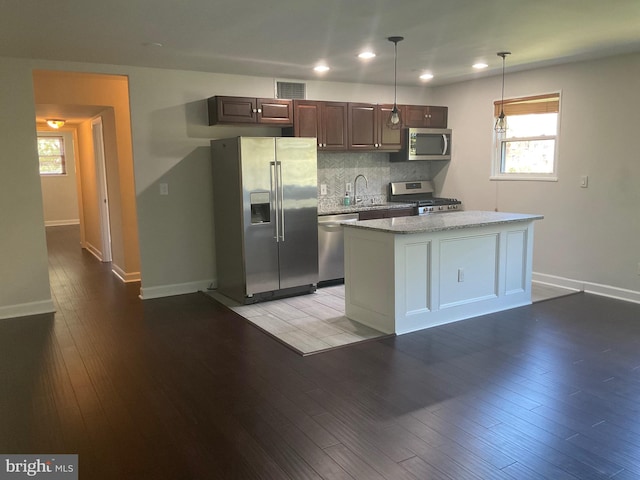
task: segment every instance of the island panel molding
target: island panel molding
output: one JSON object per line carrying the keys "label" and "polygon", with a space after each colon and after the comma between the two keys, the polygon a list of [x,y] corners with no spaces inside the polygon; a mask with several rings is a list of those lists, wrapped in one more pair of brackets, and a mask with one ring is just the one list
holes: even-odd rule
{"label": "island panel molding", "polygon": [[347,317],[387,333],[401,334],[485,314],[530,304],[534,221],[543,216],[490,212],[457,212],[439,215],[378,219],[345,224],[345,309]]}
{"label": "island panel molding", "polygon": [[486,235],[479,235],[446,239],[440,240],[440,268],[438,274],[440,281],[440,296],[438,304],[440,309],[445,309],[468,303],[494,298],[498,296],[498,286],[497,281],[499,274],[498,249],[498,233],[491,233]]}

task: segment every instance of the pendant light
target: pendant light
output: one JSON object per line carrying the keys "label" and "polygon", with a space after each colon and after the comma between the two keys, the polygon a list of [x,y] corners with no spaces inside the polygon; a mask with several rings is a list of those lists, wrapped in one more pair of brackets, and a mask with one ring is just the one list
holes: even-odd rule
{"label": "pendant light", "polygon": [[397,43],[405,39],[401,36],[393,36],[388,38],[389,41],[394,43],[394,104],[390,114],[387,120],[386,124],[388,128],[396,130],[401,128],[402,124],[399,110],[397,106]]}
{"label": "pendant light", "polygon": [[502,58],[502,88],[501,105],[501,109],[500,114],[497,120],[494,128],[496,133],[505,133],[507,129],[506,120],[504,112],[504,91],[505,69],[505,57],[512,53],[507,51],[497,52],[497,55]]}

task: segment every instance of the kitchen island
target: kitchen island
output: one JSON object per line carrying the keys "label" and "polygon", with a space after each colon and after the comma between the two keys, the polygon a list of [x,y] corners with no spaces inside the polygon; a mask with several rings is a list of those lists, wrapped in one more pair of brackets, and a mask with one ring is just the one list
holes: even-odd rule
{"label": "kitchen island", "polygon": [[345,309],[347,317],[383,332],[401,334],[480,315],[525,305],[531,304],[531,285],[533,238],[533,222],[544,217],[540,215],[478,211],[461,211],[448,213],[361,221],[344,224],[345,244]]}

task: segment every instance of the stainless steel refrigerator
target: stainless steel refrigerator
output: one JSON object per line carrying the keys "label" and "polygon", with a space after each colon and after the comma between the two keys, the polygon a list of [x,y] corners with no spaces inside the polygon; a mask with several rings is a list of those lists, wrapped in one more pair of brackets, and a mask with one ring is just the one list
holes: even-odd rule
{"label": "stainless steel refrigerator", "polygon": [[244,303],[315,291],[318,279],[317,194],[317,146],[314,138],[266,137],[236,137],[211,141],[214,200],[214,216],[217,286],[218,292],[237,301]]}

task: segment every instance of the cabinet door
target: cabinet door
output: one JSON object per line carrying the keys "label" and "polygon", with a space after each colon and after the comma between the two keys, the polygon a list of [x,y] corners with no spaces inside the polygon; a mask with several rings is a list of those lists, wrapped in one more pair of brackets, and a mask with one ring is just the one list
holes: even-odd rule
{"label": "cabinet door", "polygon": [[377,209],[375,210],[367,210],[359,212],[359,220],[379,219],[388,217],[389,209]]}
{"label": "cabinet door", "polygon": [[294,100],[294,136],[299,137],[314,137],[318,139],[318,147],[321,147],[321,107],[320,102],[304,100]]}
{"label": "cabinet door", "polygon": [[404,115],[403,121],[404,127],[418,128],[422,128],[427,127],[427,123],[428,117],[427,107],[418,105],[402,105],[402,111]]}
{"label": "cabinet door", "polygon": [[377,138],[376,105],[372,104],[349,103],[348,111],[349,139],[349,149],[356,150],[375,150],[378,145]]}
{"label": "cabinet door", "polygon": [[292,101],[284,99],[271,99],[259,98],[255,100],[257,107],[257,122],[263,124],[288,125],[292,125],[293,123]]}
{"label": "cabinet door", "polygon": [[388,210],[388,218],[397,217],[412,216],[416,214],[415,209],[412,207],[409,207],[405,208],[393,208]]}
{"label": "cabinet door", "polygon": [[428,127],[435,128],[447,128],[448,114],[448,107],[432,106],[427,107],[428,123]]}
{"label": "cabinet door", "polygon": [[413,105],[402,105],[402,112],[404,115],[403,123],[405,127],[420,128],[447,128],[448,107]]}
{"label": "cabinet door", "polygon": [[257,107],[255,98],[241,97],[214,96],[208,100],[209,106],[209,124],[212,125],[218,123],[256,123],[256,115]]}
{"label": "cabinet door", "polygon": [[322,107],[322,120],[321,125],[323,149],[338,151],[347,149],[347,129],[348,115],[346,102],[320,102]]}
{"label": "cabinet door", "polygon": [[[377,141],[378,145],[377,149],[387,151],[400,151],[402,146],[401,143],[401,129],[392,129],[387,126],[387,121],[393,108],[393,105],[377,105],[378,140]],[[402,120],[402,109],[399,106],[401,118]]]}

